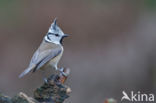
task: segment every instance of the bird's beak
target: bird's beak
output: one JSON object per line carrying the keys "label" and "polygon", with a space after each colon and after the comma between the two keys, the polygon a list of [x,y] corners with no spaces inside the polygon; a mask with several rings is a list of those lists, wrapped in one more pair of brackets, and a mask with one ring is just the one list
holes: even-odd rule
{"label": "bird's beak", "polygon": [[64,34],[63,38],[64,37],[69,37],[71,35],[67,34]]}
{"label": "bird's beak", "polygon": [[64,34],[61,39],[60,42],[62,44],[64,38],[69,36],[69,34]]}

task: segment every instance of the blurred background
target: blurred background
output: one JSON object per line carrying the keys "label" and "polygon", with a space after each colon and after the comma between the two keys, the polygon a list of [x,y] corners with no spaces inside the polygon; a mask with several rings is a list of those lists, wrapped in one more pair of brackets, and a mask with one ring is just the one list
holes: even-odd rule
{"label": "blurred background", "polygon": [[20,80],[18,76],[28,65],[33,54],[38,47],[47,31],[54,18],[58,17],[58,24],[65,33],[71,34],[72,35],[64,40],[64,54],[59,64],[59,67],[67,67],[71,68],[71,74],[68,79],[67,83],[72,89],[71,97],[66,102],[75,103],[103,103],[106,98],[116,98],[119,102],[122,96],[122,91],[124,90],[128,93],[131,91],[145,93],[155,93],[156,89],[156,0],[11,0],[0,0],[0,91],[10,96],[12,96],[21,91],[31,96],[33,95],[33,90],[41,85],[43,81],[40,70],[33,75],[30,73]]}

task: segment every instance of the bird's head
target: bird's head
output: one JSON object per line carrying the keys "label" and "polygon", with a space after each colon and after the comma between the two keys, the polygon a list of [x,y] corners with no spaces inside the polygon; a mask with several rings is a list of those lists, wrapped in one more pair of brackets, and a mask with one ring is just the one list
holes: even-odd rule
{"label": "bird's head", "polygon": [[55,18],[49,29],[47,34],[46,34],[45,38],[44,38],[46,42],[49,42],[57,44],[62,44],[62,42],[64,38],[64,37],[68,37],[69,35],[68,34],[64,34],[63,32],[57,24],[56,22],[56,18]]}

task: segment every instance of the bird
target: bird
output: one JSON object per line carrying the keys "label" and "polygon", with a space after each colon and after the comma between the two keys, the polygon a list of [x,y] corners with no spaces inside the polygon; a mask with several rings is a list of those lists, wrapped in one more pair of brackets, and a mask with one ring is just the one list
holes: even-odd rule
{"label": "bird", "polygon": [[69,36],[68,34],[64,34],[64,33],[61,29],[57,24],[57,19],[55,18],[48,31],[44,37],[40,45],[33,55],[30,62],[28,67],[19,75],[19,79],[20,78],[32,71],[33,73],[40,69],[43,70],[44,70],[49,66],[55,69],[55,70],[59,70],[58,66],[57,65],[61,58],[64,50],[63,47],[62,43],[64,38]]}

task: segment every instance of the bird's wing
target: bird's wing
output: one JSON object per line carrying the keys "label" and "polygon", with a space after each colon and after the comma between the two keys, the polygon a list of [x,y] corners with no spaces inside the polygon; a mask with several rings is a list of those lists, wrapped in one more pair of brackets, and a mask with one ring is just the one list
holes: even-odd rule
{"label": "bird's wing", "polygon": [[35,52],[32,58],[28,68],[18,76],[21,78],[22,77],[31,71],[35,72],[37,70],[44,65],[53,58],[54,58],[61,53],[62,49],[58,48],[53,49],[55,48],[51,49],[45,50],[41,52],[38,50]]}
{"label": "bird's wing", "polygon": [[37,63],[35,68],[33,69],[33,73],[34,72],[43,66],[52,59],[59,55],[60,54],[62,50],[61,49],[57,50],[58,49],[54,50],[53,50],[49,53],[48,54],[47,56],[46,56]]}
{"label": "bird's wing", "polygon": [[42,50],[44,51],[37,50],[34,54],[30,62],[29,67],[30,67],[35,64],[36,65],[44,58],[49,55],[50,52],[52,52],[52,49],[47,49],[49,50]]}

